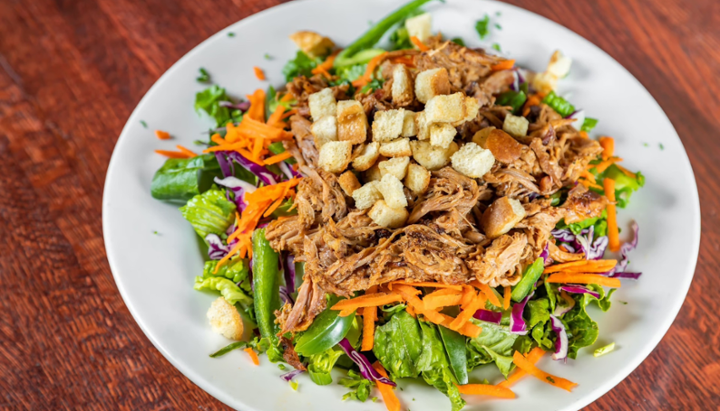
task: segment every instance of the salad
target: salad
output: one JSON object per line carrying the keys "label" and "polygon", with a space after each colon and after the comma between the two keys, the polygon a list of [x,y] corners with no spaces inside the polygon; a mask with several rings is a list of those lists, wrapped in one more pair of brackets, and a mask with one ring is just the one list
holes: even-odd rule
{"label": "salad", "polygon": [[[621,166],[611,137],[590,135],[597,122],[557,93],[557,83],[570,72],[572,60],[557,50],[543,72],[521,68],[494,50],[466,47],[464,39],[447,39],[432,30],[432,16],[420,9],[428,0],[413,0],[381,20],[344,49],[322,34],[303,30],[290,36],[300,49],[284,67],[285,87],[256,90],[242,100],[214,83],[204,68],[198,80],[208,86],[196,95],[195,110],[211,122],[208,137],[194,151],[178,145],[178,151],[156,150],[169,158],[154,176],[150,190],[154,198],[183,204],[180,210],[207,248],[204,271],[194,279],[194,289],[219,295],[206,313],[212,329],[233,341],[210,356],[215,358],[241,348],[256,365],[261,354],[287,372],[281,377],[297,390],[297,375],[305,373],[314,384],[331,385],[333,368],[346,375],[337,382],[349,389],[343,400],[382,400],[389,411],[404,409],[395,392],[396,381],[405,378],[421,379],[449,397],[451,410],[463,409],[466,395],[514,398],[512,386],[527,375],[569,392],[578,384],[543,371],[536,364],[545,354],[565,363],[598,339],[599,329],[586,308],[592,304],[607,312],[613,292],[626,280],[637,280],[641,273],[628,270],[629,255],[638,243],[638,225],[631,223],[627,242],[621,242],[617,214],[644,183],[644,176]],[[498,381],[479,381],[471,372],[481,366],[498,368]],[[481,39],[488,32],[488,15],[475,26]],[[594,351],[598,357],[613,350],[613,344]],[[255,67],[255,75],[264,80],[262,68]],[[171,139],[167,133],[156,131],[159,139]]]}

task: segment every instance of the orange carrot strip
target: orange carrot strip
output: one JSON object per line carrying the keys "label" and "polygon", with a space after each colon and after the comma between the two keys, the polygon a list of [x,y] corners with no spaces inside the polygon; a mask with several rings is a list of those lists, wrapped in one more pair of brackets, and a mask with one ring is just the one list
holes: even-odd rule
{"label": "orange carrot strip", "polygon": [[480,283],[478,280],[474,280],[471,284],[482,291],[490,302],[497,307],[503,307],[499,299],[495,293],[491,289],[487,284]]}
{"label": "orange carrot strip", "polygon": [[528,98],[523,107],[523,113],[522,111],[523,116],[527,116],[530,112],[531,111],[530,107],[538,105],[541,103],[542,99],[538,94],[533,94],[528,97]]}
{"label": "orange carrot strip", "polygon": [[450,295],[456,295],[456,294],[460,295],[463,293],[451,288],[441,288],[431,293],[426,295],[425,298],[430,297],[434,297]]}
{"label": "orange carrot strip", "polygon": [[494,71],[505,70],[510,69],[514,66],[515,60],[510,59],[512,60],[505,60],[501,62],[491,66],[491,70]]}
{"label": "orange carrot strip", "polygon": [[262,69],[256,66],[254,68],[253,66],[254,73],[257,79],[262,81],[267,79],[266,78],[265,75]]}
{"label": "orange carrot strip", "polygon": [[181,145],[177,145],[176,148],[180,151],[188,155],[189,158],[192,158],[197,156],[198,155],[194,152],[186,148]]}
{"label": "orange carrot strip", "polygon": [[437,308],[450,306],[459,305],[462,298],[462,294],[454,294],[452,295],[427,296],[423,299],[426,309],[429,310],[435,309]]}
{"label": "orange carrot strip", "polygon": [[281,116],[281,120],[283,120],[290,117],[291,116],[297,113],[297,109],[294,109],[294,108],[286,112]]}
{"label": "orange carrot strip", "polygon": [[595,165],[588,165],[588,169],[593,167],[596,168],[597,172],[600,173],[604,172],[609,166],[615,163],[623,161],[623,159],[621,158],[616,157],[612,157],[599,163]]}
{"label": "orange carrot strip", "polygon": [[[516,382],[523,377],[527,375],[527,372],[517,367],[513,374],[512,374],[504,381],[496,385],[507,388],[508,388]],[[545,351],[538,347],[537,346],[526,355],[527,360],[533,364],[536,364],[545,353]]]}
{"label": "orange carrot strip", "polygon": [[484,299],[480,298],[474,298],[467,308],[461,311],[461,313],[457,316],[453,322],[449,324],[448,328],[452,329],[457,331],[468,322],[475,312],[482,307],[481,304],[484,304]]}
{"label": "orange carrot strip", "polygon": [[465,385],[456,385],[458,389],[461,394],[470,395],[484,395],[502,398],[515,398],[516,396],[514,392],[507,388],[494,385],[486,384],[467,384]]}
{"label": "orange carrot strip", "polygon": [[476,295],[473,287],[469,285],[464,285],[463,287],[463,291],[462,298],[460,304],[461,308],[464,309],[471,303],[473,299]]}
{"label": "orange carrot strip", "polygon": [[406,312],[412,316],[414,319],[416,316],[415,310],[413,305],[409,304],[406,307]]}
{"label": "orange carrot strip", "polygon": [[289,92],[288,92],[283,95],[283,97],[278,101],[283,102],[289,102],[293,100],[294,98],[294,96]]}
{"label": "orange carrot strip", "polygon": [[595,188],[601,190],[602,190],[602,187],[597,184],[591,182],[582,178],[577,180],[578,182],[587,188]]}
{"label": "orange carrot strip", "polygon": [[160,130],[155,130],[155,134],[158,139],[162,140],[166,140],[171,138],[170,134],[167,132]]}
{"label": "orange carrot strip", "polygon": [[285,124],[281,120],[285,110],[285,107],[282,105],[278,105],[274,112],[270,116],[267,121],[267,125],[277,128],[284,128]]}
{"label": "orange carrot strip", "polygon": [[248,353],[251,358],[253,363],[257,366],[259,366],[259,359],[257,354],[256,353],[252,348],[248,347],[243,350]]}
{"label": "orange carrot strip", "polygon": [[176,158],[181,159],[188,158],[192,157],[187,154],[188,153],[172,151],[164,150],[155,150],[155,153],[165,156],[169,158]]}
{"label": "orange carrot strip", "polygon": [[611,278],[600,275],[594,274],[563,273],[555,273],[547,277],[546,282],[549,283],[565,283],[588,284],[596,284],[613,288],[617,288],[621,287],[621,281],[617,278]]}
{"label": "orange carrot strip", "polygon": [[519,352],[515,351],[513,358],[513,362],[516,366],[529,374],[534,376],[540,380],[554,386],[570,391],[578,385],[564,378],[554,376],[539,369]]}
{"label": "orange carrot strip", "polygon": [[607,213],[608,233],[609,247],[611,251],[616,252],[620,250],[619,232],[618,227],[615,200],[616,202],[615,193],[615,181],[609,178],[605,178],[603,183],[605,194],[609,202],[607,206]]}
{"label": "orange carrot strip", "polygon": [[364,75],[352,82],[354,87],[361,87],[367,84],[371,80],[374,71],[383,60],[387,57],[388,53],[386,52],[372,58],[368,63],[366,71]]}
{"label": "orange carrot strip", "polygon": [[579,134],[582,138],[588,139],[589,137],[588,133],[585,131],[580,131]]}
{"label": "orange carrot strip", "polygon": [[[573,271],[577,270],[580,272],[605,272],[610,270],[617,264],[617,260],[607,259],[609,260],[583,260],[559,264],[553,265],[545,268],[543,272],[544,274],[565,271]],[[592,271],[594,270],[600,270],[598,271]]]}
{"label": "orange carrot strip", "polygon": [[252,95],[246,95],[250,103],[250,109],[245,113],[245,118],[249,118],[257,121],[264,122],[265,118],[265,91],[261,89],[257,89]]}
{"label": "orange carrot strip", "polygon": [[596,179],[594,175],[588,171],[587,170],[583,170],[580,174],[581,177],[584,178],[593,183],[596,183]]}
{"label": "orange carrot strip", "polygon": [[404,56],[397,56],[399,57],[394,57],[389,60],[394,64],[402,64],[411,67],[415,67],[414,59],[412,57]]}
{"label": "orange carrot strip", "polygon": [[288,151],[284,152],[264,159],[264,164],[267,165],[278,163],[292,157],[292,154]]}
{"label": "orange carrot strip", "polygon": [[481,334],[482,330],[482,328],[476,325],[469,321],[465,323],[465,324],[458,332],[462,335],[467,336],[471,338],[476,338]]}
{"label": "orange carrot strip", "polygon": [[374,307],[401,301],[402,299],[401,295],[396,293],[386,294],[378,294],[380,293],[367,296],[358,297],[354,299],[346,300],[340,302],[331,307],[332,310],[342,310],[355,309],[365,307]]}
{"label": "orange carrot strip", "polygon": [[505,311],[506,310],[510,307],[510,303],[511,291],[512,293],[511,287],[508,286],[504,287],[503,303],[502,307]]}
{"label": "orange carrot strip", "polygon": [[634,179],[637,178],[636,174],[619,165],[620,164],[616,164],[616,167],[619,169],[627,176]]}
{"label": "orange carrot strip", "polygon": [[[361,351],[368,351],[372,350],[374,342],[374,336],[375,322],[377,319],[377,307],[366,307],[362,309],[363,315],[363,334],[362,338]],[[366,292],[370,294],[377,293],[378,286],[373,284]]]}
{"label": "orange carrot strip", "polygon": [[408,282],[404,280],[396,281],[392,282],[395,284],[408,285],[414,287],[426,287],[445,288],[449,288],[460,291],[462,290],[462,285],[454,285],[441,283],[427,282]]}
{"label": "orange carrot strip", "polygon": [[606,160],[612,157],[614,153],[614,139],[610,137],[604,137],[600,137],[599,142],[602,148],[603,148],[602,157],[603,160]]}
{"label": "orange carrot strip", "polygon": [[339,53],[342,49],[338,49],[328,56],[325,61],[317,66],[311,70],[311,73],[314,74],[327,73],[327,71],[333,68],[335,58]]}
{"label": "orange carrot strip", "polygon": [[223,145],[227,143],[220,135],[216,133],[211,136],[211,140],[217,144],[219,145]]}
{"label": "orange carrot strip", "polygon": [[[376,384],[379,390],[384,401],[388,411],[401,411],[401,405],[399,400],[393,391],[392,386],[383,383],[376,380]],[[388,377],[387,373],[381,364],[377,361],[371,366],[379,373],[386,378]]]}
{"label": "orange carrot strip", "polygon": [[429,50],[430,48],[423,43],[419,38],[415,36],[410,36],[410,40],[420,51],[424,52]]}

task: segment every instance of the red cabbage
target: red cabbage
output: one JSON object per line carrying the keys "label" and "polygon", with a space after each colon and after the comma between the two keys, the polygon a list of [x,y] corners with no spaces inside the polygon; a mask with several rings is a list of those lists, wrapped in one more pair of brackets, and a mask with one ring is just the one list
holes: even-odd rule
{"label": "red cabbage", "polygon": [[553,360],[560,360],[565,359],[566,361],[569,346],[568,337],[565,327],[561,320],[554,316],[550,315],[552,329],[557,335],[557,339],[555,345],[555,352],[552,356]]}
{"label": "red cabbage", "polygon": [[[594,236],[594,226],[590,226],[589,229],[583,230],[581,234],[575,237],[576,244],[579,244],[581,250],[584,252],[586,260],[597,260],[603,258],[605,252],[609,242],[608,237],[604,235],[593,240]],[[587,236],[582,235],[587,232]]]}
{"label": "red cabbage", "polygon": [[551,231],[551,235],[557,240],[566,243],[575,242],[575,236],[570,229],[555,229]]}
{"label": "red cabbage", "polygon": [[554,315],[559,317],[570,311],[575,305],[575,300],[571,297],[567,296],[567,294],[560,294],[560,298],[565,301],[566,301],[567,305],[561,305],[559,298],[554,311]]}
{"label": "red cabbage", "polygon": [[519,303],[513,305],[511,314],[510,319],[510,332],[517,334],[523,335],[527,335],[527,327],[525,322],[523,318],[523,313],[526,305],[530,298],[535,294],[533,290],[528,296]]}
{"label": "red cabbage", "polygon": [[637,280],[643,274],[640,272],[618,272],[610,275],[609,277],[614,278],[624,278],[633,279]]}
{"label": "red cabbage", "polygon": [[302,176],[300,173],[295,170],[285,162],[281,161],[282,162],[277,163],[279,167],[285,176],[289,179],[291,179],[295,177],[301,178]]}
{"label": "red cabbage", "polygon": [[229,101],[219,101],[218,104],[220,107],[224,107],[231,108],[233,109],[242,111],[243,113],[249,110],[250,106],[250,102],[248,101],[243,101],[239,103],[235,104],[233,102]]}
{"label": "red cabbage", "polygon": [[358,352],[352,347],[347,338],[343,338],[338,344],[343,350],[358,366],[363,377],[368,380],[373,381],[378,381],[387,385],[396,386],[394,382],[379,374],[372,366],[369,360],[362,354]]}
{"label": "red cabbage", "polygon": [[208,245],[208,257],[212,260],[219,260],[226,256],[229,251],[231,247],[227,245],[225,245],[221,238],[216,234],[210,233],[205,238],[205,240]]}
{"label": "red cabbage", "polygon": [[296,369],[292,371],[291,371],[280,376],[281,378],[287,382],[289,382],[295,378],[298,375],[304,372],[303,370]]}
{"label": "red cabbage", "polygon": [[600,299],[600,294],[589,289],[585,287],[577,285],[563,285],[558,288],[559,291],[565,291],[569,293],[580,294],[589,294],[596,298],[596,299]]}
{"label": "red cabbage", "polygon": [[226,153],[231,160],[237,162],[238,164],[254,174],[266,185],[271,185],[276,184],[280,177],[265,167],[257,164],[247,159],[239,153],[234,151],[227,151]]}
{"label": "red cabbage", "polygon": [[222,180],[216,177],[214,178],[215,183],[229,189],[234,193],[235,199],[235,203],[239,212],[242,213],[247,206],[247,203],[244,199],[244,193],[251,193],[255,191],[256,187],[249,183],[232,176],[223,179]]}
{"label": "red cabbage", "polygon": [[289,290],[286,286],[280,286],[279,288],[279,292],[281,300],[285,303],[294,304],[294,300],[293,300]]}
{"label": "red cabbage", "polygon": [[480,309],[475,312],[474,317],[479,320],[491,323],[500,324],[502,317],[502,313],[500,312],[491,311],[483,309]]}
{"label": "red cabbage", "polygon": [[290,293],[296,292],[296,273],[294,260],[294,256],[288,252],[285,262],[285,268],[284,272],[286,285]]}
{"label": "red cabbage", "polygon": [[225,177],[234,176],[234,167],[232,161],[229,160],[224,152],[220,151],[216,151],[215,154],[217,160],[220,166],[223,176]]}
{"label": "red cabbage", "polygon": [[549,245],[547,241],[542,252],[539,257],[544,259],[543,260],[543,264],[546,266],[552,263],[552,260],[549,255]]}
{"label": "red cabbage", "polygon": [[637,247],[639,235],[639,226],[634,220],[631,224],[631,229],[633,230],[634,236],[632,241],[622,244],[620,251],[621,255],[621,259],[614,269],[605,274],[603,274],[613,278],[622,278],[637,279],[643,274],[640,272],[625,272],[630,261],[628,254]]}

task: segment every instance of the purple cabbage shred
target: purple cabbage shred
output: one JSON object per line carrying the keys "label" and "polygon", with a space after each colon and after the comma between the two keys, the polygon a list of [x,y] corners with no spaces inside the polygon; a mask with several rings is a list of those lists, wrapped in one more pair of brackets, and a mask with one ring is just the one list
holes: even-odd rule
{"label": "purple cabbage shred", "polygon": [[343,350],[358,366],[363,377],[368,380],[373,381],[378,381],[386,385],[396,386],[396,383],[381,375],[373,368],[369,360],[362,354],[355,350],[346,338],[343,338],[338,344]]}

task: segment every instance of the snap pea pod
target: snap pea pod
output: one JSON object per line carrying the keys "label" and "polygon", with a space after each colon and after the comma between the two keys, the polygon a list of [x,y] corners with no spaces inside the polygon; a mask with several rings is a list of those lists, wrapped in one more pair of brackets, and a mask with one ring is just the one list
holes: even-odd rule
{"label": "snap pea pod", "polygon": [[544,269],[544,260],[541,256],[531,264],[526,270],[521,280],[514,287],[511,294],[511,299],[516,302],[522,301],[529,293],[542,274]]}
{"label": "snap pea pod", "polygon": [[337,56],[334,63],[335,68],[341,67],[349,65],[348,61],[359,52],[373,47],[383,36],[389,29],[412,14],[418,8],[432,0],[414,0],[399,8],[387,16],[368,30]]}
{"label": "snap pea pod", "polygon": [[265,229],[258,229],[253,232],[253,277],[255,313],[260,335],[270,343],[268,355],[273,360],[273,355],[280,351],[277,347],[278,339],[276,335],[278,331],[275,321],[274,311],[280,309],[281,304],[279,293],[280,280],[279,259],[278,253],[273,250],[265,236]]}
{"label": "snap pea pod", "polygon": [[355,317],[355,313],[345,317],[339,317],[339,311],[330,309],[338,300],[335,298],[331,298],[327,308],[316,318],[306,332],[298,338],[295,348],[296,352],[306,357],[324,352],[338,344],[348,333],[352,327]]}
{"label": "snap pea pod", "polygon": [[438,327],[438,328],[450,362],[450,366],[458,382],[458,384],[463,385],[468,383],[468,379],[466,345],[466,338],[458,333],[442,326]]}

